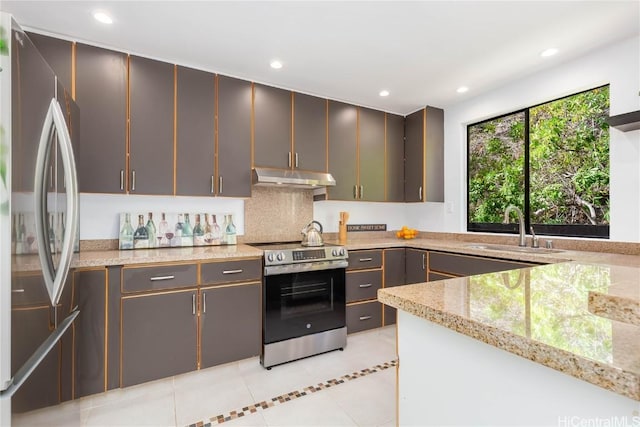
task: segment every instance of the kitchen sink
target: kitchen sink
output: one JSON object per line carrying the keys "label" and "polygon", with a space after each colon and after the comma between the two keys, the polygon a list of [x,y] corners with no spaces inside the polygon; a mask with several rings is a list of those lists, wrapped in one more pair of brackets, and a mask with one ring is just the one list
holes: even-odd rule
{"label": "kitchen sink", "polygon": [[515,246],[517,245],[506,245],[484,244],[477,244],[467,244],[463,246],[472,249],[480,249],[497,251],[514,252],[528,253],[537,254],[543,254],[558,253],[563,252],[563,250],[557,249],[538,248]]}

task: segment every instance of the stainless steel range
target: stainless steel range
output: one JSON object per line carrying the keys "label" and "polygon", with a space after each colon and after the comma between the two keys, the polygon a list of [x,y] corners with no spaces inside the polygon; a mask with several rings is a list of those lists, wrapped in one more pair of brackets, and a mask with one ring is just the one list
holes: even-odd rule
{"label": "stainless steel range", "polygon": [[347,336],[345,306],[345,270],[348,264],[348,254],[346,248],[341,246],[325,245],[321,247],[304,247],[297,243],[254,245],[264,251],[263,322],[263,342],[261,360],[262,365],[268,369],[275,365],[333,350],[345,348]]}

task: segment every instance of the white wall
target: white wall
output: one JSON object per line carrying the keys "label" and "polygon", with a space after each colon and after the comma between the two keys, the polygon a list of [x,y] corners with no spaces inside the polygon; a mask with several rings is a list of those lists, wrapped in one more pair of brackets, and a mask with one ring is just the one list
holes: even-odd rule
{"label": "white wall", "polygon": [[[406,220],[410,226],[430,231],[466,232],[466,125],[488,118],[604,84],[610,83],[611,115],[640,110],[640,38],[636,37],[593,52],[585,56],[517,81],[508,83],[498,89],[445,108],[445,203],[406,205]],[[640,242],[640,131],[625,133],[612,129],[610,134],[611,182],[611,220],[610,239],[616,241]],[[561,55],[548,59],[561,61]]]}
{"label": "white wall", "polygon": [[349,213],[348,224],[387,224],[387,230],[396,230],[400,228],[404,225],[408,225],[406,217],[406,205],[402,203],[386,203],[335,201],[319,201],[314,203],[314,220],[319,221],[323,226],[324,231],[329,232],[338,232],[339,212],[344,211]]}
{"label": "white wall", "polygon": [[234,214],[234,222],[236,226],[238,235],[244,235],[244,199],[204,197],[180,197],[158,196],[92,194],[81,193],[80,198],[80,240],[101,239],[117,239],[119,235],[119,213],[124,212],[149,211],[157,212],[162,211],[175,213],[184,212],[226,212]]}

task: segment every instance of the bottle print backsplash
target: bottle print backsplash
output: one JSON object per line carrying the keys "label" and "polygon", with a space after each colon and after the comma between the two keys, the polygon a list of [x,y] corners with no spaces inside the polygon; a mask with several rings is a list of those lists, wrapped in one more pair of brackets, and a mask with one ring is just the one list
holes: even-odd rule
{"label": "bottle print backsplash", "polygon": [[[161,212],[129,212],[120,214],[119,237],[119,249],[123,250],[134,249],[226,245],[232,245],[237,243],[236,231],[232,214],[216,212],[204,212],[200,213],[186,212],[175,213]],[[223,224],[218,223],[222,218]]]}

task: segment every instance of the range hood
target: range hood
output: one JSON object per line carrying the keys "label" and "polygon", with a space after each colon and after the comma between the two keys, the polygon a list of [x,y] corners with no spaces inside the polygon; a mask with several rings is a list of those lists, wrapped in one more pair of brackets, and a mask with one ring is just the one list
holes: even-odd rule
{"label": "range hood", "polygon": [[276,186],[293,188],[312,189],[336,185],[336,182],[330,173],[325,173],[302,171],[283,169],[259,168],[254,168],[252,174],[252,181],[255,186]]}

